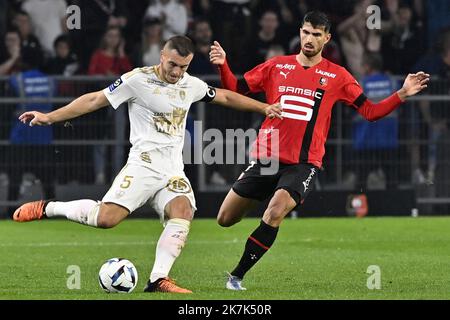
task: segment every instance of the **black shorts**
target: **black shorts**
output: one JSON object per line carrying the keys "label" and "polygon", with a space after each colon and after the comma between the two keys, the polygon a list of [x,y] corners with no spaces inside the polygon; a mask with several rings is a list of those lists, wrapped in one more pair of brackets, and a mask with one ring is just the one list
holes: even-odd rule
{"label": "black shorts", "polygon": [[275,174],[265,175],[261,173],[261,169],[269,167],[270,164],[266,165],[256,162],[252,162],[243,172],[234,184],[232,188],[239,196],[262,201],[270,197],[279,189],[284,189],[290,194],[297,204],[302,203],[313,187],[319,170],[319,168],[310,164],[285,164],[279,163],[279,169]]}

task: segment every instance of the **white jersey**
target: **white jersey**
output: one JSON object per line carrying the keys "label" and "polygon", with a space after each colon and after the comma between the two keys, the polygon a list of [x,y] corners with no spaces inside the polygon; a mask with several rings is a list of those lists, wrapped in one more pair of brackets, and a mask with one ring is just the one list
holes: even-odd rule
{"label": "white jersey", "polygon": [[157,66],[137,68],[123,75],[111,85],[103,91],[113,108],[117,109],[122,103],[128,102],[130,126],[130,141],[132,145],[129,156],[128,163],[133,163],[150,167],[159,171],[178,172],[184,168],[182,156],[187,115],[192,103],[201,100],[211,101],[216,93],[203,81],[186,73],[176,84],[170,84],[162,80],[158,73]]}

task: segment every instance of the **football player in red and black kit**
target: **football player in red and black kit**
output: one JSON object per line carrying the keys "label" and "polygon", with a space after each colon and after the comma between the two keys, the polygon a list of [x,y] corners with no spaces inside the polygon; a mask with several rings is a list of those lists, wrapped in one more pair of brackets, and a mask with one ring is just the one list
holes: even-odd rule
{"label": "football player in red and black kit", "polygon": [[[282,118],[265,118],[251,154],[256,160],[243,173],[234,184],[222,204],[217,219],[221,226],[228,227],[240,221],[256,202],[271,198],[260,224],[248,238],[243,255],[237,266],[229,275],[226,287],[231,290],[245,290],[241,284],[243,277],[271,246],[276,238],[279,226],[286,215],[304,200],[313,186],[325,152],[325,144],[331,121],[332,109],[336,102],[341,101],[352,107],[369,121],[375,121],[387,115],[394,110],[408,97],[416,94],[426,88],[430,76],[422,72],[408,75],[401,89],[377,104],[367,99],[358,83],[346,69],[329,61],[322,57],[322,50],[331,37],[330,30],[331,25],[326,15],[320,12],[309,12],[305,16],[300,29],[301,49],[297,55],[277,56],[259,65],[244,74],[244,80],[238,81],[227,64],[225,52],[217,41],[211,46],[210,61],[219,67],[222,83],[225,88],[243,93],[265,92],[268,104],[281,103]],[[264,165],[261,160],[264,155],[270,154],[273,142],[269,145],[267,136],[276,131],[279,139],[278,150],[271,155],[278,157],[279,168],[275,174],[263,175],[260,171]],[[263,150],[264,154],[260,154],[258,150]]]}

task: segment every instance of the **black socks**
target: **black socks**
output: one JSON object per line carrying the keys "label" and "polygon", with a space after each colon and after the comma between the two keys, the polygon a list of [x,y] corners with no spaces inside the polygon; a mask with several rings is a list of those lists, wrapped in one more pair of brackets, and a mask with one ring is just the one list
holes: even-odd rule
{"label": "black socks", "polygon": [[239,263],[235,269],[230,273],[234,276],[236,276],[241,279],[244,277],[245,273],[249,271],[264,254],[272,245],[276,239],[277,233],[279,228],[270,226],[261,220],[259,227],[254,230],[254,231],[247,240],[244,252]]}

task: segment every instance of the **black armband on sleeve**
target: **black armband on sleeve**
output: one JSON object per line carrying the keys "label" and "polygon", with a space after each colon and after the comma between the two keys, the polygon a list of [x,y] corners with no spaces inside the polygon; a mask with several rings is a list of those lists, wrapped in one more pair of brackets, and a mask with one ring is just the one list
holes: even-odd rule
{"label": "black armband on sleeve", "polygon": [[238,92],[243,94],[247,94],[250,90],[250,89],[245,79],[243,78],[241,79],[239,79],[237,83]]}
{"label": "black armband on sleeve", "polygon": [[214,87],[208,86],[205,96],[199,101],[205,102],[207,103],[213,101],[216,96],[216,89]]}
{"label": "black armband on sleeve", "polygon": [[367,99],[367,98],[364,94],[363,92],[353,103],[353,105],[357,107],[358,108],[360,108]]}

